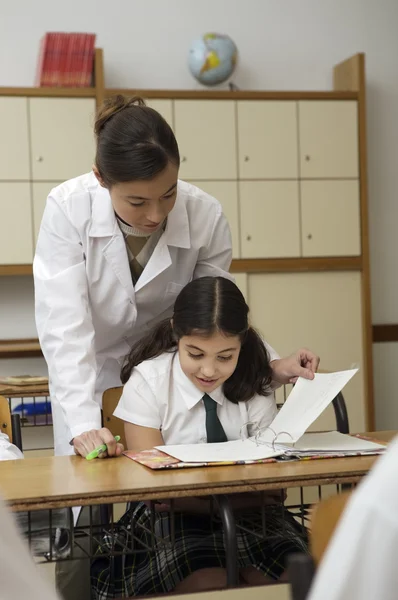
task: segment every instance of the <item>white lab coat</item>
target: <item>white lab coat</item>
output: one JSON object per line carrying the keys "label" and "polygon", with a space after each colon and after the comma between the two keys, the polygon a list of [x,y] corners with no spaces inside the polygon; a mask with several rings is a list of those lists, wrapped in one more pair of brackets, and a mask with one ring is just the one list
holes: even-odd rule
{"label": "white lab coat", "polygon": [[218,201],[193,185],[179,181],[176,204],[168,217],[167,226],[137,284],[133,287],[124,238],[116,219],[108,191],[99,185],[92,172],[61,184],[50,192],[41,224],[33,267],[34,274],[36,323],[41,346],[48,365],[53,416],[55,449],[56,454],[70,454],[73,450],[69,443],[72,438],[88,430],[101,427],[100,407],[103,392],[107,388],[120,385],[120,371],[124,358],[134,344],[159,321],[171,315],[174,302],[181,289],[192,279],[208,275],[230,277],[228,271],[232,256],[230,230]]}

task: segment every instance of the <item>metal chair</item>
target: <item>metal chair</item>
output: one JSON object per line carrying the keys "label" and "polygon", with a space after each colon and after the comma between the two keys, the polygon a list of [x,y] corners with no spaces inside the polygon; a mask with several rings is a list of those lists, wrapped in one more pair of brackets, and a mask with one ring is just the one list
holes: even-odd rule
{"label": "metal chair", "polygon": [[0,429],[3,433],[7,434],[11,442],[16,446],[22,451],[22,438],[21,429],[20,414],[11,414],[10,404],[7,398],[0,396]]}

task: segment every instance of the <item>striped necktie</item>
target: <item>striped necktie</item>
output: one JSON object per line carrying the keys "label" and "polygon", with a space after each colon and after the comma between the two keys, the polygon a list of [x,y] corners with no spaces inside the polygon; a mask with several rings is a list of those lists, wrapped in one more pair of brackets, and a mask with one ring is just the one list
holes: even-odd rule
{"label": "striped necktie", "polygon": [[217,405],[216,401],[212,399],[209,395],[205,394],[203,397],[203,400],[206,411],[206,423],[207,443],[226,442],[227,438],[224,430],[217,414]]}

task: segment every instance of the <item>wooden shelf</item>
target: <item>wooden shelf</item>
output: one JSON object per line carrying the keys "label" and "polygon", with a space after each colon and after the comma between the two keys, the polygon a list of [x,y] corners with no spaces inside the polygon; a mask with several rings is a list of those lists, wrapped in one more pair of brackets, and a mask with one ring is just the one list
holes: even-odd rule
{"label": "wooden shelf", "polygon": [[28,275],[32,275],[33,271],[31,264],[23,264],[19,265],[0,265],[0,276],[9,276]]}
{"label": "wooden shelf", "polygon": [[269,259],[238,259],[232,261],[231,270],[232,273],[244,272],[249,273],[271,273],[279,272],[284,273],[288,272],[327,271],[334,271],[361,270],[362,266],[361,257],[331,257],[317,258],[291,258]]}
{"label": "wooden shelf", "polygon": [[[362,270],[362,261],[361,257],[316,257],[314,258],[246,259],[237,259],[232,261],[231,272],[236,273],[242,272],[253,273],[281,272],[332,271]],[[32,265],[27,264],[23,265],[0,265],[0,276],[27,275],[32,275]]]}
{"label": "wooden shelf", "polygon": [[96,98],[96,90],[94,87],[80,88],[45,87],[30,88],[16,87],[0,87],[0,96],[16,96],[39,97],[61,97],[92,98]]}
{"label": "wooden shelf", "polygon": [[43,357],[38,339],[15,339],[13,340],[0,340],[0,359],[34,357]]}
{"label": "wooden shelf", "polygon": [[358,100],[358,92],[354,91],[259,91],[199,90],[165,90],[149,89],[150,90],[109,88],[104,90],[105,97],[109,97],[120,94],[127,96],[132,96],[137,95],[144,98],[171,99],[225,99],[248,100],[321,100]]}

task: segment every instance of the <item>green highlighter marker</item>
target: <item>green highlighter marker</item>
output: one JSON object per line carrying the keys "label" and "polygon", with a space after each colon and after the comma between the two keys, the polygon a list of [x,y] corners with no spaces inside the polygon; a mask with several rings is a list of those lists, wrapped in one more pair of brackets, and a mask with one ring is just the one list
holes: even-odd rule
{"label": "green highlighter marker", "polygon": [[[86,456],[86,460],[91,460],[97,458],[99,455],[107,450],[107,448],[106,444],[103,444],[91,452]],[[120,436],[115,436],[115,441],[118,442],[121,440]]]}

